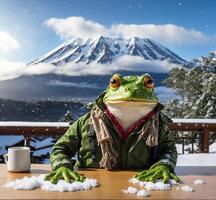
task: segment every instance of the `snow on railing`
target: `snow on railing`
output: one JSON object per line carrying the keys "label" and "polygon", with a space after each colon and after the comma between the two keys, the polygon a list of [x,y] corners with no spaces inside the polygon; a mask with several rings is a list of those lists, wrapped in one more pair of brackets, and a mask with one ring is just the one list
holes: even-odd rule
{"label": "snow on railing", "polygon": [[0,127],[10,127],[8,126],[13,127],[69,127],[69,122],[33,122],[17,121],[1,121],[0,123]]}
{"label": "snow on railing", "polygon": [[216,119],[184,119],[172,118],[173,123],[192,123],[203,124],[201,123],[207,124],[205,123],[210,124],[216,124]]}

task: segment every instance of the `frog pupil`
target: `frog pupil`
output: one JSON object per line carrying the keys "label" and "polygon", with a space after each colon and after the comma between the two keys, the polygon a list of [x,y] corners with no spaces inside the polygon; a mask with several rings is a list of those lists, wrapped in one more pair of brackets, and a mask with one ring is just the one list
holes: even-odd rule
{"label": "frog pupil", "polygon": [[109,81],[113,84],[117,83],[118,82],[114,79],[112,79]]}
{"label": "frog pupil", "polygon": [[150,79],[145,83],[148,84],[152,84],[154,82],[152,81],[154,80]]}

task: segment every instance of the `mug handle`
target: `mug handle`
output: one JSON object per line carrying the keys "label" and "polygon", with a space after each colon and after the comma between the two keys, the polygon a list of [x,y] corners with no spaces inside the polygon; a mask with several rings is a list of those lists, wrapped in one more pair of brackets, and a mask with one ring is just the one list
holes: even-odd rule
{"label": "mug handle", "polygon": [[8,163],[8,154],[4,154],[6,155],[3,155],[4,159],[4,162],[7,163]]}

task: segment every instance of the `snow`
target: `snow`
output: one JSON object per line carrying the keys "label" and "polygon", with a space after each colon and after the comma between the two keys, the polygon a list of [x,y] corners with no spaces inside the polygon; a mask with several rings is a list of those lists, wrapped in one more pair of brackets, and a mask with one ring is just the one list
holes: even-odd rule
{"label": "snow", "polygon": [[0,127],[12,127],[16,126],[25,127],[69,127],[69,122],[33,122],[17,121],[1,121],[0,123]]}
{"label": "snow", "polygon": [[187,185],[185,185],[181,187],[181,190],[184,191],[189,192],[193,192],[195,190],[193,188]]}
{"label": "snow", "polygon": [[146,191],[144,189],[138,190],[137,188],[130,186],[125,190],[126,189],[121,190],[126,194],[136,194],[137,196],[146,197],[150,196],[150,194]]}
{"label": "snow", "polygon": [[197,185],[201,184],[205,184],[206,183],[202,180],[200,179],[198,179],[194,181],[194,184]]}
{"label": "snow", "polygon": [[153,182],[149,182],[149,184],[148,182],[146,186],[145,184],[145,188],[149,191],[150,191],[154,190],[152,191],[157,190],[162,191],[166,191],[171,189],[171,185],[170,184],[166,184],[162,182],[158,182],[154,183]]}
{"label": "snow", "polygon": [[215,124],[216,123],[216,119],[184,119],[172,118],[173,122],[176,123],[180,123],[178,124],[185,123],[195,123],[200,124],[204,123]]}
{"label": "snow", "polygon": [[212,144],[209,146],[209,152],[212,153],[216,153],[216,142]]}
{"label": "snow", "polygon": [[134,178],[133,178],[129,180],[129,182],[135,185],[139,185],[140,187],[144,187],[146,190],[151,191],[165,191],[170,190],[173,185],[175,185],[180,184],[175,181],[176,180],[170,179],[168,183],[163,183],[162,180],[157,180],[155,183],[146,181],[139,181],[138,179]]}
{"label": "snow", "polygon": [[[135,178],[132,178],[128,181],[134,185],[136,185],[145,188],[145,189],[138,190],[137,188],[130,186],[129,186],[127,190],[123,190],[124,193],[128,194],[135,194],[135,192],[137,196],[140,196],[147,197],[151,194],[146,191],[166,191],[171,190],[172,186],[177,185],[179,185],[179,187],[176,187],[176,190],[180,190],[180,189],[185,192],[191,192],[196,191],[191,186],[187,185],[180,185],[182,184],[177,182],[173,179],[171,179],[167,182],[169,183],[164,183],[159,179],[155,181],[157,182],[139,181],[139,180]],[[196,179],[193,183],[196,185],[201,184],[205,184],[205,182],[204,181],[200,179]]]}
{"label": "snow", "polygon": [[[185,144],[184,147],[184,154],[189,154],[190,152],[191,150],[192,152],[192,143],[188,144]],[[178,154],[183,154],[182,148],[182,144],[176,144],[176,147]],[[197,146],[194,142],[194,151],[196,151],[197,147]]]}
{"label": "snow", "polygon": [[99,185],[96,179],[89,179],[87,178],[83,181],[85,182],[79,182],[75,181],[71,183],[67,183],[67,182],[63,180],[59,180],[57,184],[53,184],[49,181],[44,181],[44,176],[45,178],[46,174],[42,174],[39,176],[25,177],[21,179],[17,179],[14,181],[9,182],[2,186],[4,187],[13,189],[18,190],[32,190],[37,188],[41,188],[42,190],[60,192],[71,192],[83,190],[89,190]]}
{"label": "snow", "polygon": [[127,194],[128,193],[133,194],[137,193],[138,190],[134,187],[130,186],[126,189],[128,190],[123,190],[123,192]]}
{"label": "snow", "polygon": [[147,197],[151,195],[143,189],[141,190],[139,190],[136,195],[139,196],[143,197]]}
{"label": "snow", "polygon": [[[16,121],[1,121],[0,123],[0,127],[12,127],[16,126],[27,127],[69,127],[69,122],[34,122]],[[214,124],[216,123],[216,119],[182,119],[172,118],[173,122],[176,123],[180,123],[178,124],[185,123],[198,123],[196,124],[209,123]],[[157,87],[160,88],[159,90],[162,88],[164,89],[165,87]]]}
{"label": "snow", "polygon": [[130,183],[137,184],[140,182],[139,180],[135,178],[131,178],[129,181]]}
{"label": "snow", "polygon": [[177,164],[177,166],[216,166],[216,153],[197,153],[195,154],[186,154],[178,155]]}
{"label": "snow", "polygon": [[[109,59],[108,62],[118,58],[125,55],[130,55],[132,49],[138,52],[141,57],[151,60],[155,60],[157,59],[161,60],[168,59],[173,63],[184,64],[187,62],[166,48],[162,45],[149,39],[144,39],[136,37],[127,38],[119,37],[108,37],[98,36],[100,37],[93,38],[83,39],[76,37],[64,43],[58,47],[42,56],[31,63],[31,64],[46,63],[59,64],[66,61],[66,63],[71,61],[75,62],[79,56],[83,55],[82,62],[87,62],[89,57],[93,56],[94,58],[88,61],[96,61],[96,60],[100,61],[101,51],[108,55]],[[78,47],[80,51],[76,51]],[[115,47],[118,46],[118,48]]]}

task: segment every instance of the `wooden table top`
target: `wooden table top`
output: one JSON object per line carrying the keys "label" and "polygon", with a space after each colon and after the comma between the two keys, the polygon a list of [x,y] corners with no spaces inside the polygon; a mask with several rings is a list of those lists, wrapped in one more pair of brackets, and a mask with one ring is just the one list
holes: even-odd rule
{"label": "wooden table top", "polygon": [[[126,194],[121,191],[123,189],[127,189],[128,186],[134,186],[127,181],[137,172],[133,171],[109,171],[101,169],[86,169],[81,171],[86,177],[93,178],[97,179],[101,185],[98,187],[88,191],[66,192],[62,193],[58,192],[50,192],[39,189],[28,191],[8,189],[0,186],[0,199],[143,199],[142,197],[138,197],[132,194]],[[216,167],[192,167],[177,167],[177,173],[183,181],[185,185],[186,184],[193,187],[196,190],[193,192],[187,192],[175,189],[183,184],[174,187],[169,191],[150,191],[151,196],[147,199],[216,199]],[[48,173],[50,169],[50,165],[36,164],[32,164],[32,168],[31,173],[17,173],[7,172],[6,165],[1,163],[0,168],[0,185],[2,185],[9,181],[15,180],[17,178],[21,178],[25,176],[39,175],[41,174]],[[193,180],[200,179],[204,180],[207,184],[194,186]]]}

